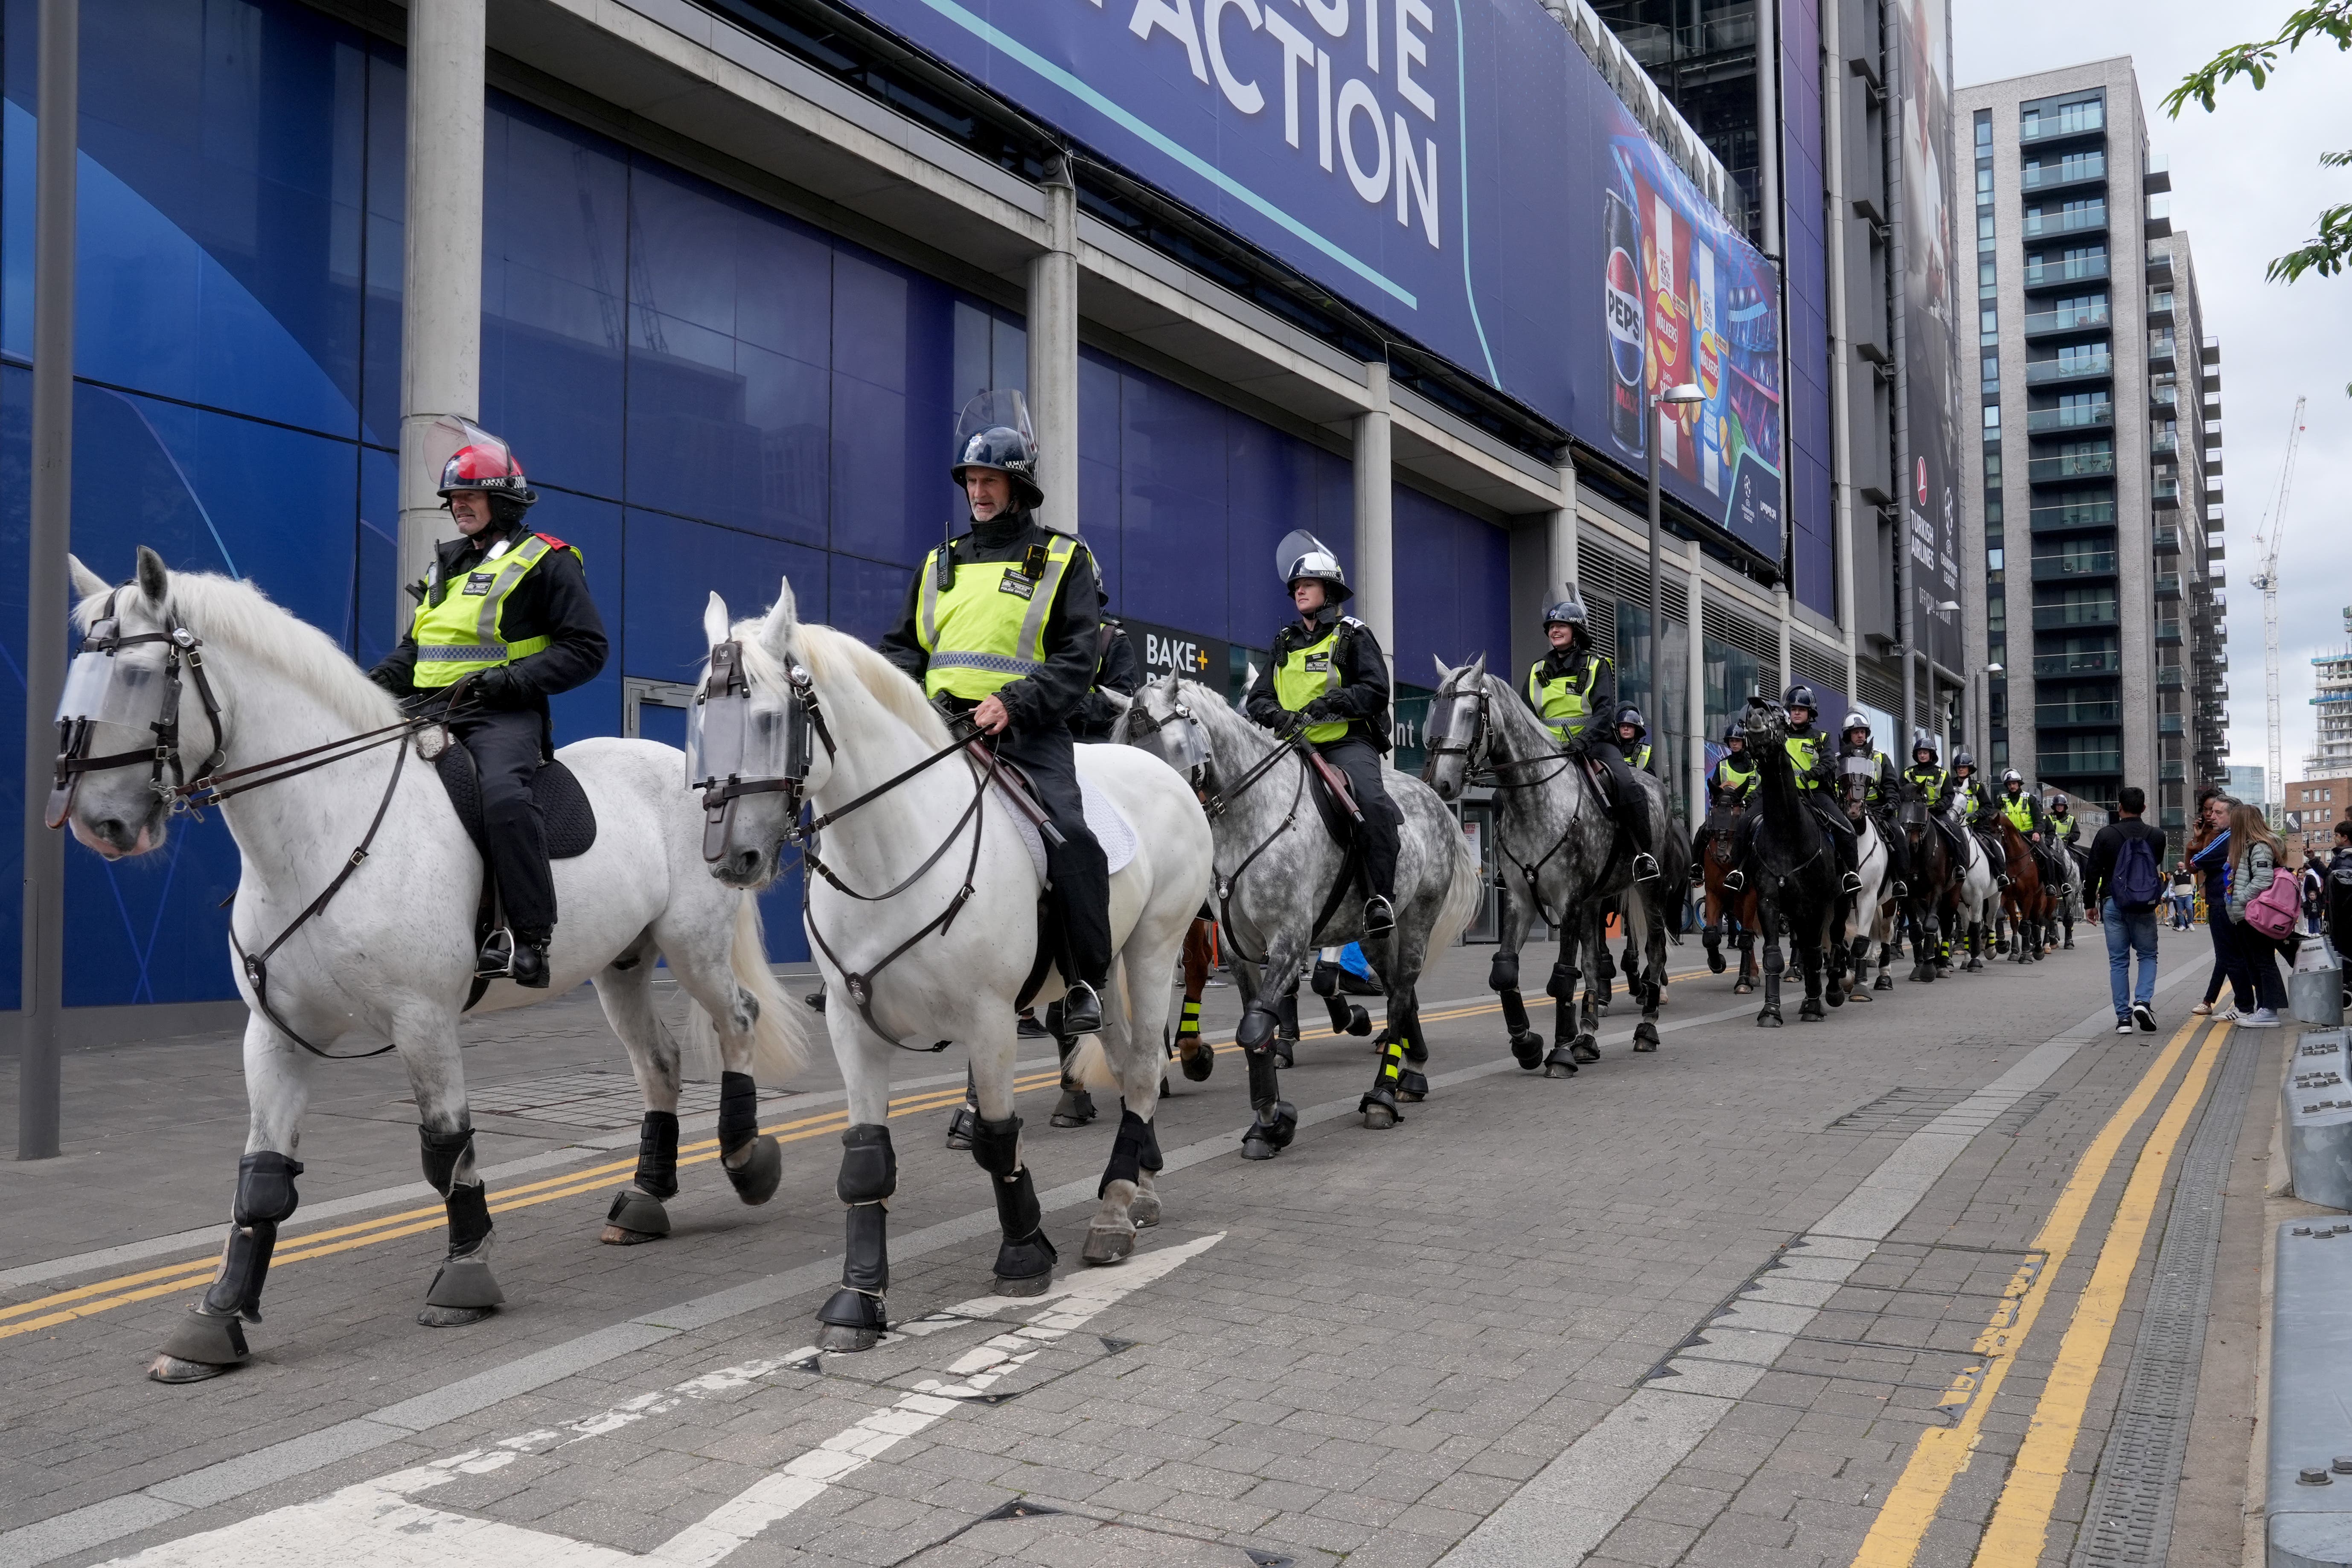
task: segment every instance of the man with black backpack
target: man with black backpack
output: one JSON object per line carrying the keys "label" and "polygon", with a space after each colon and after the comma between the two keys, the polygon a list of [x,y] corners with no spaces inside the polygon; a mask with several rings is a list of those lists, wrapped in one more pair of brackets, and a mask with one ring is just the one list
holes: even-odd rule
{"label": "man with black backpack", "polygon": [[[2126,786],[2118,793],[2118,817],[2099,832],[2092,847],[2083,891],[2086,907],[2102,910],[2110,963],[2111,988],[2118,1034],[2155,1034],[2157,1024],[2152,1006],[2157,977],[2157,908],[2165,896],[2165,882],[2160,864],[2165,840],[2161,832],[2142,821],[2147,797],[2140,786]],[[2132,954],[2139,958],[2136,987],[2132,986]]]}

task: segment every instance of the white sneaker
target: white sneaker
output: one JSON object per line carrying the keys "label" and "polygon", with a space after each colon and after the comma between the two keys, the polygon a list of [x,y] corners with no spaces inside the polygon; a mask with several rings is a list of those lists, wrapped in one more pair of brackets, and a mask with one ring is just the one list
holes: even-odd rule
{"label": "white sneaker", "polygon": [[2137,1032],[2134,1024],[2128,1019],[2118,1019],[2114,1032],[2118,1035],[2129,1036]]}
{"label": "white sneaker", "polygon": [[2247,1027],[2272,1028],[2280,1026],[2280,1021],[2274,1010],[2267,1007],[2260,1007],[2249,1017],[2243,1017],[2237,1020],[2239,1026]]}
{"label": "white sneaker", "polygon": [[2224,1005],[2212,1011],[2210,1016],[2216,1022],[2237,1022],[2241,1016],[2233,1006]]}

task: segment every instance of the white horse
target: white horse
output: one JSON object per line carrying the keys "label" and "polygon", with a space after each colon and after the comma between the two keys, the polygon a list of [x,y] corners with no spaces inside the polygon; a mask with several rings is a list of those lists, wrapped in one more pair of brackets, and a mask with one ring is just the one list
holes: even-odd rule
{"label": "white horse", "polygon": [[1984,966],[1984,950],[2000,915],[1999,868],[1995,867],[1979,835],[1963,827],[1961,836],[1967,855],[1957,897],[1958,913],[1946,933],[1955,947],[1965,947],[1969,955],[1961,969],[1979,972]]}
{"label": "white horse", "polygon": [[1865,1003],[1871,1000],[1872,985],[1865,985],[1874,966],[1877,971],[1874,989],[1893,989],[1889,963],[1895,950],[1900,911],[1894,897],[1893,864],[1888,844],[1866,812],[1857,821],[1857,868],[1862,889],[1853,896],[1854,912],[1849,947],[1854,974],[1848,1000]]}
{"label": "white horse", "polygon": [[[798,622],[788,580],[772,609],[730,627],[725,602],[711,595],[704,632],[743,673],[744,730],[785,737],[775,776],[744,778],[771,787],[717,802],[708,852],[714,874],[735,887],[763,887],[778,874],[803,801],[814,810],[805,923],[826,984],[826,1020],[849,1100],[838,1192],[848,1208],[843,1288],[820,1310],[821,1346],[847,1352],[870,1348],[887,1326],[887,1202],[896,1189],[896,1162],[887,1121],[894,1047],[962,1042],[970,1053],[979,1118],[971,1152],[992,1179],[1003,1237],[994,1268],[999,1293],[1031,1296],[1046,1289],[1055,1264],[1015,1116],[1016,1008],[1034,982],[1039,1003],[1062,994],[1064,978],[1037,960],[1041,873],[1002,793],[982,784],[982,767],[959,747],[920,688],[875,651],[830,626]],[[1106,990],[1100,1048],[1122,1094],[1124,1108],[1082,1254],[1089,1263],[1117,1263],[1160,1214],[1153,1178],[1161,1163],[1152,1121],[1164,1067],[1170,984],[1192,921],[1209,891],[1213,845],[1200,805],[1177,773],[1128,747],[1079,746],[1076,771],[1133,828],[1134,856],[1109,879],[1115,971]]]}
{"label": "white horse", "polygon": [[[484,870],[444,787],[402,738],[264,786],[219,805],[243,860],[231,928],[236,951],[264,961],[267,994],[257,993],[250,961],[235,965],[249,1014],[243,1047],[251,1120],[226,1247],[214,1283],[168,1339],[150,1374],[168,1383],[214,1376],[244,1360],[278,1227],[292,1215],[312,1053],[353,1032],[388,1038],[407,1069],[419,1111],[425,1174],[445,1199],[451,1236],[419,1321],[432,1327],[478,1321],[503,1299],[489,1272],[488,1193],[475,1167],[457,1026],[475,978],[475,916]],[[753,1070],[777,1077],[803,1060],[806,1019],[772,976],[753,899],[712,882],[700,863],[701,810],[683,786],[679,752],[652,742],[598,738],[562,749],[599,821],[593,847],[552,867],[561,910],[546,991],[490,984],[483,1010],[527,1006],[593,979],[608,1020],[625,1045],[647,1110],[636,1187],[618,1198],[644,1236],[667,1229],[659,1200],[674,1193],[680,1049],[656,1013],[649,985],[658,955],[716,1032],[724,1071],[723,1163],[745,1202],[765,1202],[781,1178],[781,1152],[755,1129]],[[185,766],[217,749],[223,776],[399,723],[401,711],[331,641],[245,583],[211,574],[171,574],[154,552],[141,548],[134,580],[115,590],[74,562],[86,660],[113,705],[81,749],[100,761],[155,742],[144,713],[173,689]],[[143,759],[79,774],[68,816],[76,839],[110,860],[163,847],[175,802]],[[324,907],[304,914],[343,868],[351,874]],[[219,718],[200,703],[195,657]]]}

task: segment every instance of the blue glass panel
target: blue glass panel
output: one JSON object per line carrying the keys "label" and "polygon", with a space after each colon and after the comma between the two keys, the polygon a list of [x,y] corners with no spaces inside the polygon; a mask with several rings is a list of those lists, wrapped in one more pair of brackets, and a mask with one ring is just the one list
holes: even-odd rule
{"label": "blue glass panel", "polygon": [[823,622],[828,616],[827,560],[823,552],[763,536],[630,508],[627,514],[627,601],[624,638],[626,674],[667,681],[689,680],[709,653],[701,625],[709,594],[717,589],[739,620],[773,604],[781,580],[789,575],[802,617]]}
{"label": "blue glass panel", "polygon": [[530,526],[580,549],[591,590],[611,646],[604,669],[587,684],[551,700],[555,742],[560,746],[585,737],[621,733],[621,636],[625,589],[621,508],[610,502],[541,488],[540,501],[530,513]]}
{"label": "blue glass panel", "polygon": [[1427,687],[1433,678],[1433,657],[1451,666],[1466,663],[1484,652],[1497,670],[1507,664],[1509,646],[1508,537],[1505,531],[1401,484],[1392,499],[1397,581],[1395,670],[1400,680]]}
{"label": "blue glass panel", "polygon": [[1247,416],[1228,412],[1230,520],[1226,569],[1231,622],[1229,636],[1253,646],[1265,645],[1286,613],[1274,561],[1279,541],[1293,529],[1308,528],[1329,542],[1346,563],[1350,541],[1330,538],[1318,512],[1321,452],[1316,447]]}
{"label": "blue glass panel", "polygon": [[625,321],[621,287],[626,255],[626,160],[619,147],[494,92],[485,138],[485,248],[480,418],[510,443],[532,477],[575,491],[616,499],[622,494]]}
{"label": "blue glass panel", "polygon": [[905,608],[908,586],[913,573],[908,569],[834,552],[827,558],[830,563],[830,625],[869,643],[875,643],[898,623]]}
{"label": "blue glass panel", "polygon": [[[14,824],[24,820],[25,654],[28,605],[26,563],[28,545],[31,374],[27,369],[0,364],[0,819]],[[0,897],[0,1009],[20,1008],[21,898]],[[0,834],[0,889],[21,889],[23,883],[22,833]],[[16,23],[27,11],[12,0],[7,12],[12,38]]]}
{"label": "blue glass panel", "polygon": [[831,547],[848,554],[912,565],[942,537],[943,525],[965,518],[948,472],[955,418],[956,298],[944,285],[843,247],[835,256]]}
{"label": "blue glass panel", "polygon": [[371,668],[390,653],[406,629],[412,602],[395,585],[398,519],[396,456],[373,448],[360,449],[357,583],[353,644],[357,661]]}
{"label": "blue glass panel", "polygon": [[1121,419],[1123,468],[1121,577],[1115,595],[1126,613],[1213,636],[1229,635],[1224,584],[1198,566],[1227,553],[1225,410],[1217,404],[1143,372],[1122,374]]}
{"label": "blue glass panel", "polygon": [[362,307],[362,411],[363,437],[390,447],[398,445],[403,278],[404,264],[405,70],[383,45],[370,52],[363,243],[366,288]]}

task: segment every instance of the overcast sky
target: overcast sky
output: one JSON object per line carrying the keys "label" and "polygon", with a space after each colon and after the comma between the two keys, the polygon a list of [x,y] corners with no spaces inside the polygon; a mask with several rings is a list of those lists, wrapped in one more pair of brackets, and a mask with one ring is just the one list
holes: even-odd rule
{"label": "overcast sky", "polygon": [[2273,34],[2293,7],[2278,0],[2221,5],[2189,0],[1953,0],[1957,81],[1968,85],[2128,53],[2135,63],[2152,151],[2170,156],[2173,224],[2191,238],[2208,331],[2221,339],[2231,700],[2231,762],[2263,765],[2267,751],[2262,596],[2250,584],[2259,566],[2253,542],[2275,496],[2294,397],[2310,397],[2280,563],[2284,741],[2286,777],[2299,778],[2314,736],[2312,655],[2345,646],[2341,612],[2352,597],[2352,538],[2342,521],[2352,467],[2344,438],[2352,426],[2352,277],[2273,285],[2263,277],[2267,261],[2311,238],[2322,206],[2352,200],[2352,172],[2319,169],[2315,156],[2324,147],[2352,147],[2343,106],[2352,88],[2352,60],[2325,43],[2291,57],[2260,93],[2242,81],[2220,96],[2213,114],[2191,106],[2178,121],[2164,118],[2159,100],[2187,73],[2228,45]]}

